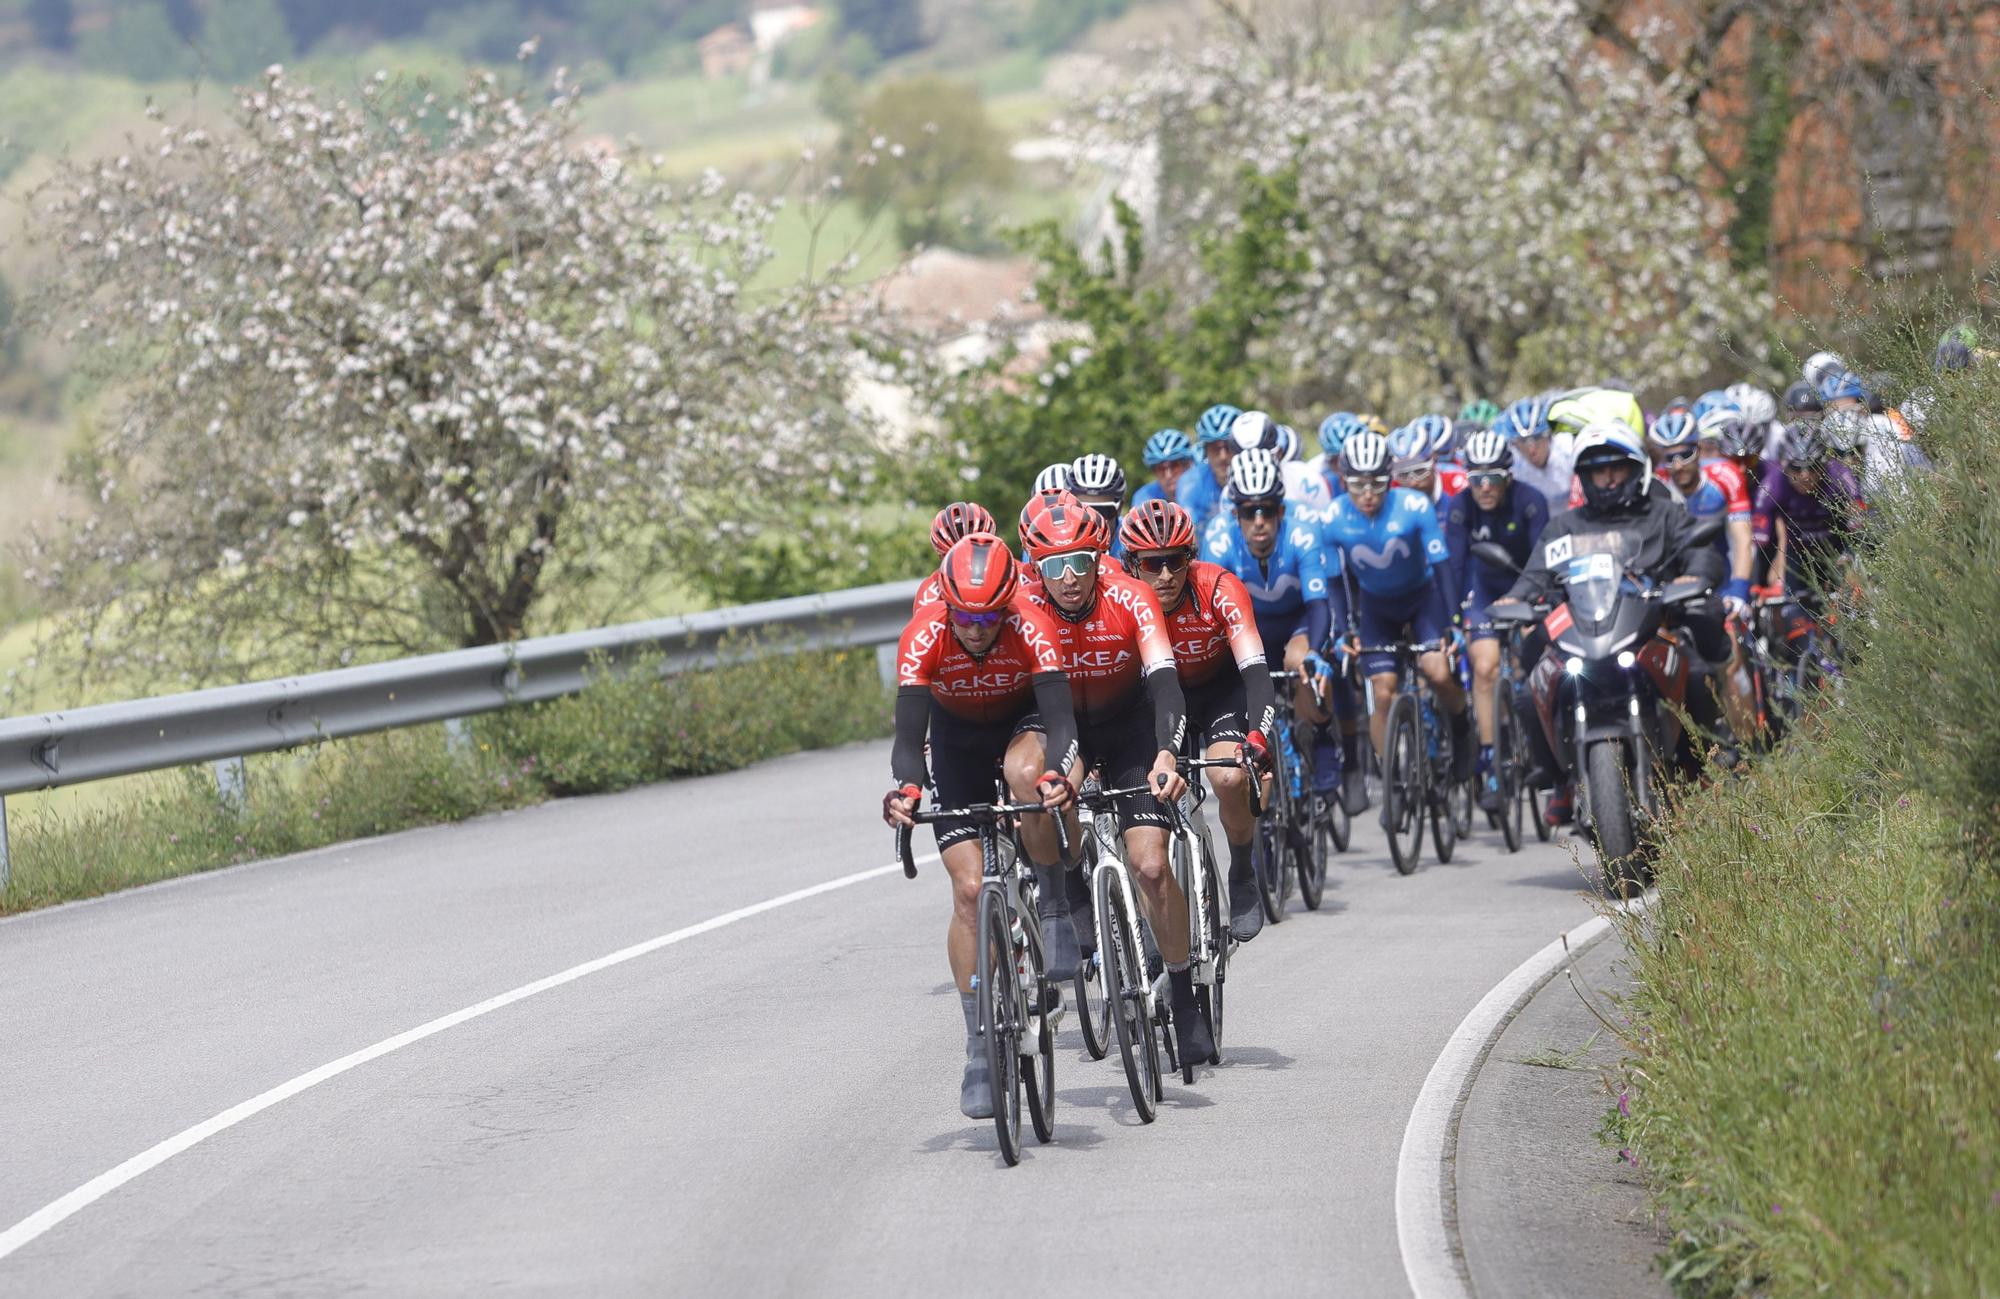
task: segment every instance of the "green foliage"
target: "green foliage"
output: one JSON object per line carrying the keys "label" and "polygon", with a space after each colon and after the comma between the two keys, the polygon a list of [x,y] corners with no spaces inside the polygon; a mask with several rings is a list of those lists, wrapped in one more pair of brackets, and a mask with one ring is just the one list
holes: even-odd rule
{"label": "green foliage", "polygon": [[139,81],[154,82],[191,76],[196,70],[193,54],[173,27],[162,4],[149,0],[114,10],[107,25],[86,35],[77,45],[78,57],[90,68],[117,73]]}
{"label": "green foliage", "polygon": [[473,723],[470,743],[454,748],[439,725],[382,733],[249,760],[246,804],[240,814],[219,803],[209,768],[188,768],[150,778],[136,797],[82,816],[19,816],[14,827],[11,882],[0,896],[0,913],[17,912],[214,868],[535,803],[550,797],[604,791],[677,776],[727,770],[803,748],[833,745],[884,734],[888,715],[871,650],[775,655],[718,669],[662,679],[655,660],[634,662],[624,674],[606,673],[573,698],[492,715]]}
{"label": "green foliage", "polygon": [[276,0],[217,0],[204,23],[201,46],[209,75],[235,82],[250,80],[272,64],[287,62],[294,54],[291,34]]}
{"label": "green foliage", "polygon": [[1042,466],[1085,450],[1102,450],[1132,464],[1145,438],[1160,427],[1188,427],[1206,406],[1266,390],[1274,372],[1261,347],[1282,325],[1276,306],[1293,292],[1303,268],[1292,234],[1303,220],[1292,171],[1266,177],[1246,170],[1238,186],[1241,208],[1229,233],[1204,239],[1199,253],[1216,290],[1196,303],[1183,304],[1145,275],[1143,230],[1135,213],[1121,202],[1116,209],[1123,245],[1106,244],[1096,261],[1077,249],[1060,224],[1043,221],[1020,233],[1020,246],[1041,261],[1037,298],[1056,319],[1081,327],[1086,339],[1059,351],[1032,382],[1009,377],[1014,358],[1004,356],[952,382],[942,404],[954,456],[935,467],[945,477],[930,494],[946,500],[961,493],[969,471],[979,500],[1004,521],[1016,517],[1023,488]]}
{"label": "green foliage", "polygon": [[962,212],[953,208],[954,201],[985,189],[1003,188],[1013,177],[1007,138],[988,118],[976,88],[933,76],[886,83],[856,105],[842,135],[842,153],[851,160],[852,191],[869,209],[886,208],[893,214],[899,239],[905,248],[951,241]]}
{"label": "green foliage", "polygon": [[874,50],[885,57],[894,57],[919,48],[925,42],[921,9],[918,0],[842,0],[841,19],[845,28],[866,38]]}
{"label": "green foliage", "polygon": [[1978,1294],[2000,1273],[2000,1077],[1992,1029],[2000,1019],[2000,694],[1993,675],[2000,590],[2000,457],[1990,433],[2000,415],[2000,368],[1989,362],[1961,376],[1931,376],[1923,363],[1936,330],[1907,323],[1866,331],[1866,356],[1931,391],[1923,438],[1943,471],[1879,502],[1874,543],[1863,558],[1867,616],[1847,631],[1859,645],[1841,699],[1748,776],[1691,794],[1672,816],[1661,846],[1659,901],[1632,932],[1640,967],[1633,1120],[1624,1136],[1646,1166],[1675,1231],[1668,1273],[1684,1295]]}
{"label": "green foliage", "polygon": [[1063,48],[1096,23],[1121,15],[1129,8],[1130,0],[1035,0],[1024,32],[1035,47],[1044,52],[1052,52]]}
{"label": "green foliage", "polygon": [[850,529],[807,519],[795,527],[777,529],[751,542],[717,552],[711,564],[687,575],[691,582],[718,605],[750,603],[909,578],[927,572],[937,564],[925,528],[914,526],[910,514],[896,510],[892,519],[857,521]]}

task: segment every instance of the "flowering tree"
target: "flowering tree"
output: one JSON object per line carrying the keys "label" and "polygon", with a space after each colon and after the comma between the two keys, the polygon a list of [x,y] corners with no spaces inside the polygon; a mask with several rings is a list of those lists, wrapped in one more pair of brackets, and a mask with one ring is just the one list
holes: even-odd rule
{"label": "flowering tree", "polygon": [[[1647,386],[1677,384],[1712,368],[1729,342],[1755,330],[1769,309],[1759,278],[1734,271],[1711,235],[1720,220],[1699,193],[1701,152],[1685,106],[1648,76],[1600,51],[1573,0],[1477,0],[1416,31],[1400,58],[1357,76],[1342,68],[1335,48],[1271,38],[1232,4],[1227,36],[1192,55],[1163,57],[1133,85],[1100,106],[1091,130],[1127,140],[1162,142],[1167,239],[1184,241],[1233,220],[1236,169],[1247,159],[1266,172],[1297,166],[1308,269],[1280,349],[1303,379],[1298,398],[1363,400],[1372,405],[1507,394],[1621,374]],[[1199,259],[1168,254],[1155,263],[1198,274]]]}
{"label": "flowering tree", "polygon": [[110,418],[78,471],[90,513],[33,548],[35,578],[82,614],[100,654],[189,677],[516,638],[538,625],[623,612],[650,583],[753,531],[775,502],[835,490],[853,439],[845,402],[849,347],[826,310],[831,288],[753,295],[743,286],[765,257],[770,204],[723,192],[719,177],[672,191],[636,160],[584,149],[573,132],[577,95],[559,76],[552,96],[502,90],[492,73],[474,73],[449,107],[376,78],[354,99],[331,100],[273,70],[241,95],[227,131],[163,124],[156,143],[114,160],[64,169],[43,196],[39,239],[64,272],[53,306],[109,370]]}

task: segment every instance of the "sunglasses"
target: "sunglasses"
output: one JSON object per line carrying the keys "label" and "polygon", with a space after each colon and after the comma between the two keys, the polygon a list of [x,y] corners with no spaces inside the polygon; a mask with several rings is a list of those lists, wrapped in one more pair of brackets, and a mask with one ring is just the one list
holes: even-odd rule
{"label": "sunglasses", "polygon": [[1469,471],[1466,476],[1470,487],[1503,487],[1511,477],[1510,471],[1503,470]]}
{"label": "sunglasses", "polygon": [[1379,494],[1387,491],[1390,486],[1390,479],[1386,476],[1348,476],[1343,478],[1343,484],[1351,495],[1372,494]]}
{"label": "sunglasses", "polygon": [[1237,518],[1246,520],[1276,518],[1281,517],[1284,509],[1282,501],[1253,501],[1240,504],[1236,508]]}
{"label": "sunglasses", "polygon": [[1158,575],[1176,573],[1187,567],[1193,557],[1186,551],[1131,556],[1131,564],[1142,572]]}
{"label": "sunglasses", "polygon": [[1096,569],[1098,555],[1095,551],[1079,551],[1064,554],[1047,556],[1037,561],[1040,573],[1046,581],[1059,580],[1067,575],[1086,577]]}
{"label": "sunglasses", "polygon": [[1523,443],[1532,442],[1537,443],[1547,441],[1552,434],[1545,432],[1539,433],[1523,433],[1518,435],[1516,440]]}
{"label": "sunglasses", "polygon": [[1677,466],[1686,464],[1695,460],[1699,454],[1699,449],[1692,447],[1675,448],[1662,454],[1661,463],[1667,466]]}
{"label": "sunglasses", "polygon": [[988,627],[998,624],[1004,616],[1002,612],[998,611],[975,613],[953,610],[950,615],[955,625],[966,627]]}

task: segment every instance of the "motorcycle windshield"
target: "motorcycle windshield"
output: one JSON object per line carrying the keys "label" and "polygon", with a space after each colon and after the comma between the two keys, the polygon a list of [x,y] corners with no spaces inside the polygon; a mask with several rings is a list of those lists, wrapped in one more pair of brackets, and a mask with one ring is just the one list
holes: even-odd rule
{"label": "motorcycle windshield", "polygon": [[1569,604],[1577,620],[1592,624],[1603,623],[1611,614],[1617,605],[1623,574],[1622,562],[1609,552],[1574,557],[1569,563],[1564,582]]}

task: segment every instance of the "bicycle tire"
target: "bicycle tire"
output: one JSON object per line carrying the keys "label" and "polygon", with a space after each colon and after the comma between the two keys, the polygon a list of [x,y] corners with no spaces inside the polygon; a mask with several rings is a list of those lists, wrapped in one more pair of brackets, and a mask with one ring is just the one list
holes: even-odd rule
{"label": "bicycle tire", "polygon": [[1518,728],[1519,720],[1512,709],[1511,684],[1504,677],[1496,684],[1493,702],[1494,750],[1491,756],[1492,770],[1497,778],[1500,807],[1492,819],[1501,833],[1507,852],[1516,854],[1522,847],[1523,778]]}
{"label": "bicycle tire", "polygon": [[1352,819],[1346,809],[1343,791],[1336,791],[1327,801],[1329,819],[1335,852],[1346,853],[1350,848],[1352,840]]}
{"label": "bicycle tire", "polygon": [[1333,806],[1338,800],[1337,794],[1330,798],[1318,796],[1313,797],[1308,851],[1300,861],[1299,878],[1300,896],[1307,909],[1316,912],[1322,904],[1329,859],[1335,851],[1331,827]]}
{"label": "bicycle tire", "polygon": [[1053,1140],[1056,1093],[1054,1087],[1054,1034],[1050,1024],[1049,1009],[1056,998],[1056,985],[1047,979],[1038,942],[1032,943],[1029,958],[1035,977],[1036,1032],[1034,1041],[1022,1043],[1030,1049],[1023,1056],[1023,1075],[1030,1119],[1038,1143],[1047,1144]]}
{"label": "bicycle tire", "polygon": [[1385,730],[1387,757],[1383,764],[1383,796],[1388,822],[1387,835],[1393,865],[1399,873],[1408,876],[1417,868],[1424,829],[1424,807],[1428,757],[1423,753],[1417,719],[1417,704],[1414,697],[1403,693],[1393,701]]}
{"label": "bicycle tire", "polygon": [[1274,781],[1274,796],[1263,817],[1259,819],[1253,841],[1253,866],[1267,923],[1275,925],[1284,919],[1286,860],[1287,855],[1283,825],[1287,816],[1288,792],[1278,792]]}
{"label": "bicycle tire", "polygon": [[1159,1084],[1158,1046],[1152,1017],[1145,1010],[1144,989],[1149,981],[1139,945],[1135,920],[1128,912],[1113,867],[1100,865],[1094,883],[1099,920],[1099,949],[1106,954],[1106,999],[1112,1006],[1121,1059],[1136,1111],[1142,1123],[1153,1123],[1157,1110],[1155,1094]]}
{"label": "bicycle tire", "polygon": [[1020,1133],[1021,1080],[1018,1043],[1019,1026],[1013,1023],[1019,1006],[1015,965],[1005,900],[997,884],[990,883],[982,889],[979,905],[977,967],[979,982],[978,1021],[981,1040],[987,1053],[994,1103],[993,1121],[1003,1161],[1010,1167],[1019,1163],[1021,1150]]}
{"label": "bicycle tire", "polygon": [[1212,983],[1198,989],[1198,1005],[1207,1022],[1215,1049],[1210,1056],[1210,1064],[1220,1064],[1224,1013],[1224,991],[1230,946],[1227,918],[1222,909],[1222,886],[1220,874],[1207,840],[1204,836],[1201,840],[1201,886],[1207,898],[1206,907],[1210,922],[1209,939],[1214,968]]}
{"label": "bicycle tire", "polygon": [[1552,839],[1553,829],[1545,819],[1542,792],[1539,787],[1530,786],[1527,791],[1528,810],[1539,842],[1547,843]]}

